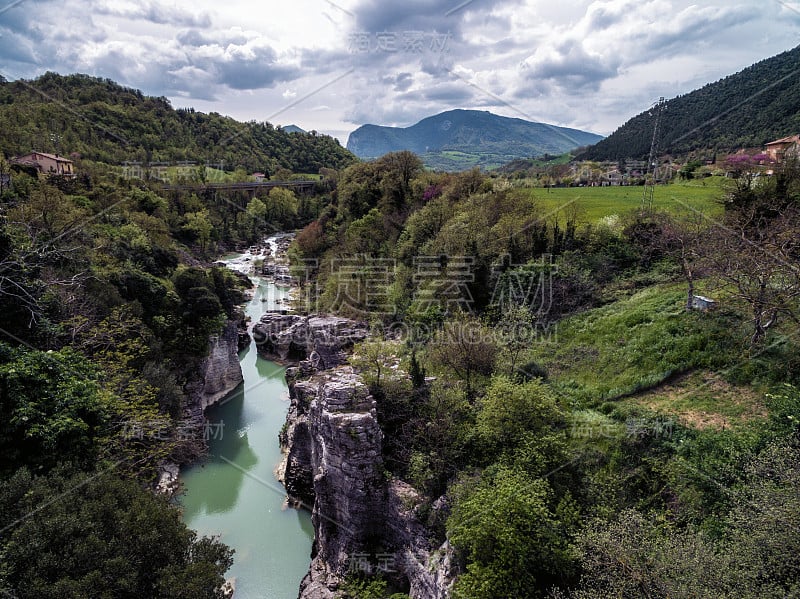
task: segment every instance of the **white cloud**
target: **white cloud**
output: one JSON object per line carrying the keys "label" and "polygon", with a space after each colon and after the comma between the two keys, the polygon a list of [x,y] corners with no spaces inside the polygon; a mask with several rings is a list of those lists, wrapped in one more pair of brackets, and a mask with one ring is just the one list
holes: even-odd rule
{"label": "white cloud", "polygon": [[[341,133],[365,122],[408,125],[423,117],[452,108],[477,108],[608,133],[662,95],[670,98],[797,45],[800,14],[790,10],[792,3],[716,0],[694,5],[691,0],[584,0],[556,3],[546,0],[478,0],[449,15],[458,0],[408,0],[400,4],[368,0],[303,0],[255,5],[246,0],[227,0],[223,5],[209,0],[141,0],[29,0],[0,16],[0,74],[9,77],[33,77],[46,71],[83,72],[114,79],[152,94],[173,97],[176,105],[212,110],[247,120],[264,118],[296,103],[279,118],[308,129]],[[353,34],[367,35],[372,41],[367,52],[353,51]],[[376,48],[378,34],[397,36],[394,50]],[[405,40],[411,33],[423,36],[413,49]],[[332,85],[327,84],[353,69],[352,73]]]}

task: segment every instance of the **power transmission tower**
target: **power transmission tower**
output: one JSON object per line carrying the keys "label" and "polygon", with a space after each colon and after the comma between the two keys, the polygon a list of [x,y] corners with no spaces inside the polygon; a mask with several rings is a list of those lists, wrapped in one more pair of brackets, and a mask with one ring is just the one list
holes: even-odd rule
{"label": "power transmission tower", "polygon": [[665,108],[666,102],[664,97],[660,97],[659,101],[654,105],[655,113],[655,121],[649,157],[647,167],[645,173],[645,184],[643,192],[642,205],[642,212],[648,212],[652,211],[655,188],[658,166],[658,147],[660,139],[660,128],[662,115]]}

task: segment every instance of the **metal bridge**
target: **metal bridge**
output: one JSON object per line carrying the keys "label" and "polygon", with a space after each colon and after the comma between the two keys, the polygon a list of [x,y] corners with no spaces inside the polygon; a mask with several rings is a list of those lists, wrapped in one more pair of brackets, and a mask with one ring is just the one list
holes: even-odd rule
{"label": "metal bridge", "polygon": [[172,185],[163,185],[162,189],[167,192],[190,191],[198,192],[213,191],[234,191],[255,192],[262,189],[269,189],[278,187],[292,189],[302,193],[313,191],[314,187],[321,181],[311,180],[295,180],[291,181],[274,181],[252,182],[190,184]]}

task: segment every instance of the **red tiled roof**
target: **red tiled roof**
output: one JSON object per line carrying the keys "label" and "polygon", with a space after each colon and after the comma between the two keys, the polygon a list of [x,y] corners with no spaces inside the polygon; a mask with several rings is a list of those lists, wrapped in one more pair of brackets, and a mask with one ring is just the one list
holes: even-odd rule
{"label": "red tiled roof", "polygon": [[26,155],[13,159],[19,161],[31,160],[27,157],[31,157],[35,155],[41,156],[59,162],[68,163],[72,163],[72,161],[62,156],[41,152],[32,152]]}
{"label": "red tiled roof", "polygon": [[774,145],[779,144],[791,143],[800,142],[800,134],[796,135],[790,136],[784,138],[767,143],[766,146]]}

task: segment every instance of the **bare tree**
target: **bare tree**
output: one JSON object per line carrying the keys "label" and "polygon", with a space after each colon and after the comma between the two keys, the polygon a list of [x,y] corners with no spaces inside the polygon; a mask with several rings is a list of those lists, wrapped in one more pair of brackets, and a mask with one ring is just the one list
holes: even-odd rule
{"label": "bare tree", "polygon": [[662,243],[666,251],[670,253],[680,266],[683,277],[687,285],[687,291],[686,310],[692,310],[694,305],[695,289],[695,281],[704,274],[703,249],[704,240],[709,229],[709,223],[705,215],[690,208],[688,212],[676,218],[667,218],[664,222]]}
{"label": "bare tree", "polygon": [[83,245],[73,238],[82,235],[84,227],[88,220],[86,212],[75,207],[56,189],[43,185],[33,190],[29,199],[8,210],[5,214],[0,215],[0,300],[7,301],[15,310],[22,309],[28,316],[30,325],[40,320],[44,316],[43,297],[48,289],[79,286],[85,279],[85,272],[72,272],[80,261],[75,258]]}
{"label": "bare tree", "polygon": [[752,347],[761,344],[765,338],[767,330],[777,322],[779,315],[784,314],[797,322],[797,303],[800,298],[800,227],[798,220],[800,213],[795,207],[784,208],[776,217],[767,219],[761,217],[762,207],[754,205],[729,213],[724,220],[713,228],[706,242],[705,257],[716,276],[732,288],[734,296],[747,303],[751,311],[753,324]]}
{"label": "bare tree", "polygon": [[476,375],[490,375],[493,370],[498,351],[492,331],[485,326],[476,318],[467,314],[458,312],[451,320],[446,322],[433,341],[430,347],[430,354],[433,360],[453,371],[457,376],[465,382],[467,398],[471,398],[473,394],[473,384]]}
{"label": "bare tree", "polygon": [[673,216],[664,212],[650,210],[638,215],[634,221],[626,227],[625,233],[643,251],[643,259],[649,262],[668,256],[678,263],[687,286],[686,310],[692,310],[694,302],[695,281],[705,273],[703,258],[703,243],[713,223],[707,216],[684,203],[687,209],[686,213],[679,216]]}

